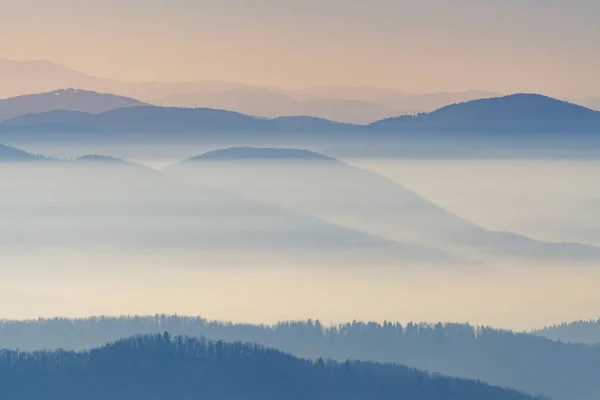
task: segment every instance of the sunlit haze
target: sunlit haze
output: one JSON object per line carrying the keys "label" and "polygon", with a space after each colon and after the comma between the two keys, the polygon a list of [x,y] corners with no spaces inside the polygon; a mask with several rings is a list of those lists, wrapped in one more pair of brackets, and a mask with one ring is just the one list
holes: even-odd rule
{"label": "sunlit haze", "polygon": [[154,0],[93,1],[89,0],[0,0],[0,56],[17,60],[48,59],[96,76],[132,81],[155,80],[173,81],[196,80],[222,80],[287,88],[303,88],[315,86],[356,86],[364,85],[402,90],[411,93],[454,91],[476,89],[502,92],[537,92],[557,96],[597,96],[600,86],[597,72],[600,68],[600,29],[598,23],[600,3],[592,0],[561,1],[557,0],[493,1],[465,0],[448,2],[429,0],[424,1],[292,0],[228,1]]}
{"label": "sunlit haze", "polygon": [[600,0],[0,0],[0,400],[600,400]]}

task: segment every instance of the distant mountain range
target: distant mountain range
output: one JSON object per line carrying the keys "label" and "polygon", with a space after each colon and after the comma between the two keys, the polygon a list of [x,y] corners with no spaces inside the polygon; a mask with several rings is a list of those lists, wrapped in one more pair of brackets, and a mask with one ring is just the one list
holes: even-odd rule
{"label": "distant mountain range", "polygon": [[[230,111],[202,108],[183,108],[148,106],[131,99],[74,91],[59,92],[72,99],[73,108],[92,108],[91,104],[80,103],[78,98],[97,99],[95,109],[114,107],[115,109],[97,114],[69,111],[57,108],[53,111],[33,113],[5,120],[3,124],[3,130],[53,132],[65,131],[126,133],[135,132],[171,133],[175,132],[200,133],[223,131],[246,133],[306,132],[313,133],[355,133],[361,136],[362,131],[373,133],[449,132],[470,133],[493,132],[513,133],[600,132],[600,112],[570,103],[535,94],[517,94],[498,98],[484,99],[449,105],[429,113],[385,119],[368,125],[345,124],[314,117],[282,117],[270,119],[256,117]],[[63,96],[49,93],[39,97],[46,108],[54,107],[50,98]],[[124,103],[138,106],[133,107],[115,108]],[[26,107],[20,107],[20,113],[26,113]],[[16,102],[13,98],[4,102]]]}
{"label": "distant mountain range", "polygon": [[[168,82],[151,82],[133,83],[95,77],[47,60],[16,61],[0,58],[0,75],[4,78],[0,84],[0,98],[4,98],[55,91],[61,88],[76,88],[129,97],[155,105],[223,109],[256,116],[270,118],[289,115],[304,115],[357,124],[366,124],[386,118],[429,112],[450,104],[486,98],[501,97],[501,93],[477,90],[443,93],[409,94],[396,90],[362,86],[309,88],[301,90],[293,90],[220,81]],[[596,97],[565,99],[600,111],[600,101]]]}
{"label": "distant mountain range", "polygon": [[252,115],[274,118],[278,116],[297,115],[318,117],[334,121],[361,124],[369,123],[386,117],[430,111],[450,103],[497,96],[501,94],[481,91],[472,91],[453,93],[439,93],[419,95],[411,95],[400,92],[379,90],[367,88],[329,88],[294,91],[277,90],[251,87],[224,90],[219,92],[201,91],[174,95],[150,101],[154,104],[167,106],[204,107],[225,109]]}
{"label": "distant mountain range", "polygon": [[144,106],[121,108],[97,114],[58,110],[37,114],[29,114],[4,121],[5,130],[27,132],[71,132],[88,133],[92,132],[125,133],[212,133],[219,132],[256,133],[303,132],[318,133],[345,132],[359,127],[355,125],[339,123],[313,117],[280,117],[272,119],[259,118],[230,111],[201,108],[187,108]]}
{"label": "distant mountain range", "polygon": [[46,93],[26,95],[0,100],[0,121],[17,117],[28,114],[35,114],[58,110],[87,112],[90,113],[99,113],[118,108],[138,106],[145,104],[135,99],[84,90],[72,89],[62,89]]}
{"label": "distant mountain range", "polygon": [[176,83],[170,82],[154,82],[132,83],[94,77],[46,60],[14,61],[0,58],[0,76],[4,77],[0,85],[0,98],[54,91],[60,88],[77,88],[130,97],[152,104],[166,106],[198,107],[230,110],[245,114],[271,118],[289,115],[307,115],[342,122],[365,124],[384,118],[400,115],[431,111],[447,104],[475,99],[499,96],[499,93],[474,90],[454,93],[438,93],[413,95],[394,90],[365,87],[348,87],[314,88],[302,90],[288,90],[275,87],[266,87],[219,81],[203,81]]}

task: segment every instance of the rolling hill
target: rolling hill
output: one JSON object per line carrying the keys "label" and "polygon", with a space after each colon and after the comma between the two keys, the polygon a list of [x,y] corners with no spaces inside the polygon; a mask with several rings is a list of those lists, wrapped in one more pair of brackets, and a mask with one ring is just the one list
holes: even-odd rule
{"label": "rolling hill", "polygon": [[392,240],[468,252],[470,257],[475,253],[481,256],[563,261],[600,259],[600,249],[590,246],[573,243],[546,243],[508,232],[495,232],[476,225],[447,211],[405,188],[378,174],[357,168],[314,152],[293,149],[240,147],[213,151],[189,159],[168,168],[164,172],[193,183],[207,185],[238,193],[262,202],[276,205],[308,215],[312,215],[340,226],[363,231]]}
{"label": "rolling hill", "polygon": [[[5,246],[23,245],[44,247],[79,246],[92,250],[98,246],[111,246],[117,249],[145,249],[149,248],[169,250],[187,249],[222,258],[232,254],[252,254],[256,257],[279,257],[283,260],[341,265],[361,260],[394,265],[423,264],[471,263],[464,258],[431,248],[394,242],[355,230],[340,227],[317,218],[259,202],[225,191],[204,186],[189,186],[146,167],[107,156],[89,155],[73,160],[52,160],[41,158],[47,162],[21,163],[0,170],[0,178],[5,182],[0,200],[0,215],[3,221],[0,231]],[[24,161],[39,160],[36,156],[9,147],[0,147],[0,158],[3,154],[7,162],[17,159]]]}
{"label": "rolling hill", "polygon": [[283,117],[272,119],[259,118],[230,111],[204,108],[188,108],[145,106],[140,106],[120,108],[98,114],[84,113],[76,111],[52,111],[43,113],[26,115],[3,121],[6,126],[14,128],[16,132],[62,132],[66,130],[77,130],[83,132],[130,133],[212,133],[216,132],[255,133],[309,132],[313,133],[324,132],[346,132],[358,128],[354,125],[339,123],[319,118],[309,117]]}
{"label": "rolling hill", "polygon": [[[389,132],[404,133],[429,132],[448,135],[470,134],[472,139],[491,140],[484,132],[502,132],[495,137],[518,138],[524,133],[548,134],[564,132],[571,135],[579,133],[600,132],[600,112],[570,103],[539,95],[518,94],[504,97],[478,100],[447,106],[429,113],[385,119],[366,126],[340,123],[320,118],[301,116],[266,119],[229,111],[204,108],[184,108],[143,106],[118,108],[98,114],[58,111],[27,115],[4,120],[4,130],[12,130],[16,133],[33,131],[50,133],[77,130],[85,132],[134,133],[200,133],[233,132],[240,134],[253,134],[252,139],[260,140],[263,134],[303,133],[302,140],[308,133],[322,140],[333,137],[337,141],[365,140],[366,136],[373,139],[390,138]],[[410,135],[412,141],[424,140],[417,135]],[[323,134],[337,134],[332,137]]]}
{"label": "rolling hill", "polygon": [[539,132],[549,132],[568,129],[575,131],[597,131],[600,127],[600,112],[596,111],[571,103],[536,94],[516,94],[508,96],[495,98],[475,100],[462,103],[449,105],[429,113],[385,119],[369,125],[369,129],[378,130],[425,130],[442,132],[446,130],[493,130],[506,130],[510,132],[520,132],[524,131]]}
{"label": "rolling hill", "polygon": [[600,319],[595,320],[577,321],[549,326],[542,329],[532,331],[531,334],[542,336],[554,340],[558,340],[563,342],[576,343],[583,343],[600,346]]}
{"label": "rolling hill", "polygon": [[600,120],[600,113],[582,106],[537,94],[515,94],[503,97],[475,100],[459,104],[449,105],[422,116],[427,119],[442,121],[517,121],[575,121]]}
{"label": "rolling hill", "polygon": [[185,337],[173,337],[166,333],[159,335],[138,336],[113,343],[85,352],[46,351],[31,353],[0,351],[0,384],[5,399],[76,400],[84,398],[102,400],[135,400],[168,399],[189,400],[203,398],[230,400],[261,400],[268,399],[315,400],[337,398],[363,400],[408,398],[415,400],[532,400],[534,397],[512,390],[495,387],[479,382],[432,375],[402,366],[349,361],[344,363],[302,360],[278,351],[251,344],[216,342]]}
{"label": "rolling hill", "polygon": [[114,109],[126,107],[140,106],[145,104],[135,99],[90,91],[75,89],[60,89],[45,93],[25,95],[0,100],[0,120],[5,120],[29,114],[38,114],[58,110],[77,111],[91,113],[99,113]]}

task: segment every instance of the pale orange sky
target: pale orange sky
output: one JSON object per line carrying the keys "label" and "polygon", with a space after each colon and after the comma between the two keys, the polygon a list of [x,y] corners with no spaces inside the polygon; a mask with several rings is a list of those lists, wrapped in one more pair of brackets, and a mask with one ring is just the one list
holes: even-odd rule
{"label": "pale orange sky", "polygon": [[536,92],[559,96],[600,96],[600,2],[596,0],[456,0],[452,1],[430,0],[417,1],[397,0],[168,0],[0,0],[0,57],[20,60],[48,59],[93,75],[131,81],[152,80],[184,81],[216,79],[289,88],[316,86],[365,85],[394,88],[409,92],[429,92],[480,89],[504,92]]}

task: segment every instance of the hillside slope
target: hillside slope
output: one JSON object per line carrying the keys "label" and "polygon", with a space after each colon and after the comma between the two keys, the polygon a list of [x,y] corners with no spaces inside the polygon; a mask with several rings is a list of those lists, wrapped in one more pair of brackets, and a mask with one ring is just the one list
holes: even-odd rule
{"label": "hillside slope", "polygon": [[327,263],[339,264],[361,261],[392,263],[397,266],[406,263],[451,263],[468,261],[451,253],[425,247],[394,242],[356,230],[340,227],[317,218],[206,186],[190,186],[143,166],[101,155],[88,155],[75,160],[50,160],[8,147],[0,147],[0,161],[3,157],[7,162],[40,160],[45,162],[11,164],[11,168],[0,168],[0,178],[5,182],[0,200],[0,213],[3,223],[0,229],[4,245],[60,248],[80,246],[90,251],[99,246],[112,246],[118,249],[185,249],[222,259],[236,255],[254,255],[256,260],[278,257],[289,262]]}
{"label": "hillside slope", "polygon": [[87,352],[78,353],[58,351],[53,352],[22,353],[11,351],[0,352],[0,383],[3,399],[70,400],[90,399],[103,400],[139,400],[166,399],[189,400],[202,398],[228,400],[257,400],[276,399],[305,400],[336,399],[377,400],[407,398],[414,400],[533,400],[533,397],[510,390],[494,387],[478,382],[431,375],[401,366],[354,362],[338,363],[313,362],[296,358],[278,351],[251,344],[218,342],[182,337],[172,338],[166,332],[162,335],[138,336],[124,340]]}
{"label": "hillside slope", "polygon": [[164,172],[191,183],[208,185],[235,192],[262,202],[276,205],[308,215],[313,215],[337,225],[363,231],[392,240],[464,251],[492,257],[555,261],[591,260],[600,258],[600,248],[574,243],[546,243],[508,232],[499,232],[488,230],[459,217],[428,201],[417,194],[376,173],[354,167],[321,154],[305,150],[278,148],[259,148],[241,147],[212,151],[189,159],[168,168]]}
{"label": "hillside slope", "polygon": [[533,331],[530,333],[545,337],[550,339],[573,343],[584,343],[594,345],[600,345],[600,319],[597,320],[577,321],[567,323],[563,323],[545,327],[545,328]]}
{"label": "hillside slope", "polygon": [[458,130],[469,131],[474,130],[492,131],[505,130],[509,132],[546,132],[561,131],[567,129],[574,131],[597,131],[600,127],[600,112],[571,103],[536,94],[515,94],[502,97],[475,100],[467,102],[449,105],[429,113],[424,113],[413,116],[403,116],[381,120],[369,125],[368,129],[375,130],[400,130],[451,131]]}

